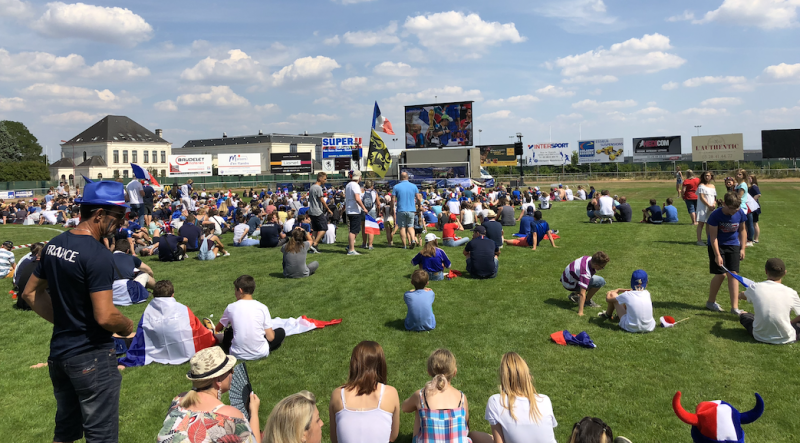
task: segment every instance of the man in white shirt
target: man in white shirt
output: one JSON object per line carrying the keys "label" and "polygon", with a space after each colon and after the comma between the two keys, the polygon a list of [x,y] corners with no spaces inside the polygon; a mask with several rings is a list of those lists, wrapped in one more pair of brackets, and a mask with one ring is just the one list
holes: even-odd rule
{"label": "man in white shirt", "polygon": [[138,219],[138,223],[140,226],[144,226],[144,211],[143,202],[144,190],[142,185],[138,179],[133,179],[126,187],[128,199],[132,212],[136,213]]}
{"label": "man in white shirt", "polygon": [[549,195],[545,192],[539,192],[537,188],[537,192],[539,193],[540,209],[541,210],[545,210],[550,209],[551,205],[550,204],[550,199]]}
{"label": "man in white shirt", "polygon": [[12,252],[13,248],[13,242],[9,241],[5,241],[0,248],[0,278],[13,277],[16,268],[15,257],[14,253]]}
{"label": "man in white shirt", "polygon": [[355,241],[356,237],[361,231],[361,216],[362,210],[365,214],[369,212],[364,205],[361,197],[363,192],[359,184],[361,177],[361,172],[355,169],[352,173],[351,181],[347,185],[345,189],[345,206],[347,221],[349,227],[348,242],[348,255],[362,255],[355,250]]}
{"label": "man in white shirt", "polygon": [[181,193],[180,198],[181,202],[186,210],[192,212],[196,211],[196,208],[191,197],[193,180],[189,179],[184,185],[181,185],[180,189]]}
{"label": "man in white shirt", "polygon": [[[772,344],[785,344],[795,342],[800,334],[800,299],[796,291],[782,284],[782,279],[786,272],[785,264],[781,259],[773,258],[766,261],[765,270],[768,280],[757,283],[751,283],[747,290],[739,294],[739,299],[749,301],[753,304],[754,314],[742,311],[739,316],[740,322],[757,341]],[[790,320],[789,311],[793,311],[796,316]]]}
{"label": "man in white shirt", "polygon": [[581,200],[586,200],[586,193],[582,185],[578,185],[578,189],[576,199]]}
{"label": "man in white shirt", "polygon": [[565,186],[565,193],[566,201],[573,201],[574,199],[573,191],[568,187],[570,186]]}
{"label": "man in white shirt", "polygon": [[606,299],[608,306],[607,310],[598,314],[601,319],[611,319],[615,310],[619,318],[619,327],[625,331],[637,333],[652,332],[656,325],[653,315],[653,308],[650,293],[646,289],[648,282],[648,274],[643,270],[635,270],[631,278],[631,289],[616,289],[607,293]]}
{"label": "man in white shirt", "polygon": [[604,190],[601,192],[601,196],[598,200],[598,210],[596,213],[597,217],[599,213],[599,217],[603,222],[606,218],[610,222],[614,217],[614,199],[608,194],[610,194],[608,190]]}

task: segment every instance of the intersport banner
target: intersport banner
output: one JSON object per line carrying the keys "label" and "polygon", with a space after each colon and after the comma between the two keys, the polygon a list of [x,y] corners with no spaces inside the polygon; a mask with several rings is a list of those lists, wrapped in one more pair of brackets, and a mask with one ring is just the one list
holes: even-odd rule
{"label": "intersport banner", "polygon": [[524,151],[524,155],[525,161],[527,166],[550,165],[566,165],[571,163],[572,150],[568,143],[540,143],[542,144],[527,145]]}
{"label": "intersport banner", "polygon": [[605,139],[587,140],[578,142],[579,164],[606,163],[621,163],[624,161],[623,148],[624,143],[622,138]]}
{"label": "intersport banner", "polygon": [[739,161],[744,160],[743,133],[736,133],[732,134],[728,134],[704,136],[692,136],[692,161],[696,162],[711,161]]}
{"label": "intersport banner", "polygon": [[634,162],[657,162],[681,160],[681,136],[661,136],[658,137],[634,138],[632,143],[633,149],[633,158]]}
{"label": "intersport banner", "polygon": [[168,177],[197,176],[212,176],[212,155],[169,155],[169,172]]}
{"label": "intersport banner", "polygon": [[261,155],[257,153],[250,153],[246,154],[218,154],[218,175],[257,175],[261,173]]}

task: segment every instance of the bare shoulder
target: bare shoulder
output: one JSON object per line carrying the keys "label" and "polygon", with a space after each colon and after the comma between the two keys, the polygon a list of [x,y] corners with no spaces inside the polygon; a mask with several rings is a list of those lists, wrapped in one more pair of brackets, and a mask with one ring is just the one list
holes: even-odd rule
{"label": "bare shoulder", "polygon": [[239,418],[244,419],[244,416],[241,411],[234,407],[226,405],[217,410],[218,413],[234,418]]}

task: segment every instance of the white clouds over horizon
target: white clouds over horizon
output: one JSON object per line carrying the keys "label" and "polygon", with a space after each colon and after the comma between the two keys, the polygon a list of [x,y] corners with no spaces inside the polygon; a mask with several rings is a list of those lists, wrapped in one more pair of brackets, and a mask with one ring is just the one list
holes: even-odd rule
{"label": "white clouds over horizon", "polygon": [[703,24],[711,22],[719,22],[742,26],[754,26],[765,30],[784,29],[798,26],[797,15],[797,10],[800,6],[800,1],[796,0],[724,0],[722,4],[718,9],[708,12],[700,19],[692,21],[696,24]]}
{"label": "white clouds over horizon", "polygon": [[31,28],[46,36],[60,38],[79,38],[131,47],[151,39],[154,29],[140,16],[125,8],[88,5],[83,3],[67,4],[60,2],[47,3],[47,8],[41,17],[31,24]]}
{"label": "white clouds over horizon", "polygon": [[454,11],[438,13],[407,18],[404,25],[404,29],[417,37],[421,45],[435,52],[452,53],[452,48],[460,48],[459,53],[468,57],[475,58],[480,57],[489,47],[498,45],[503,42],[520,43],[526,41],[526,37],[521,36],[514,23],[486,22],[477,13],[466,14]]}
{"label": "white clouds over horizon", "polygon": [[558,0],[548,2],[536,8],[536,11],[542,16],[562,19],[564,22],[563,28],[569,32],[604,32],[612,30],[613,28],[600,26],[596,27],[591,25],[611,25],[617,22],[617,18],[607,14],[607,9],[603,0]]}
{"label": "white clouds over horizon", "polygon": [[44,52],[21,52],[14,55],[4,48],[0,48],[0,81],[47,80],[52,80],[65,75],[74,75],[87,78],[112,77],[116,80],[127,80],[139,77],[145,77],[150,75],[150,70],[145,67],[141,67],[129,61],[109,59],[98,62],[91,66],[87,65],[83,57],[74,53],[63,57]]}

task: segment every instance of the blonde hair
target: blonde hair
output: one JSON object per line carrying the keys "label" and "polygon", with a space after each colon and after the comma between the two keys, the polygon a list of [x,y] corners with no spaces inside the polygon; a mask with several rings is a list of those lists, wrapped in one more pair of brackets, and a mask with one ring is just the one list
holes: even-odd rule
{"label": "blonde hair", "polygon": [[533,380],[526,362],[516,352],[509,352],[503,355],[499,369],[501,405],[508,410],[513,420],[517,420],[514,413],[514,404],[517,397],[523,397],[528,399],[530,406],[530,419],[538,424],[542,417],[536,400],[537,392],[533,384]]}
{"label": "blonde hair", "polygon": [[314,410],[316,409],[316,399],[313,393],[304,390],[287,397],[280,401],[273,409],[269,416],[263,432],[262,443],[302,443],[303,433],[308,430],[312,423]]}
{"label": "blonde hair", "polygon": [[441,348],[434,351],[429,357],[427,361],[427,372],[433,379],[425,384],[425,391],[443,391],[451,380],[455,375],[457,369],[455,356],[447,349]]}
{"label": "blonde hair", "polygon": [[192,382],[193,389],[188,392],[181,398],[180,403],[180,407],[185,409],[190,408],[200,402],[198,391],[203,391],[207,389],[212,386],[213,382],[227,377],[227,372],[225,375],[213,379],[207,380],[201,380]]}

